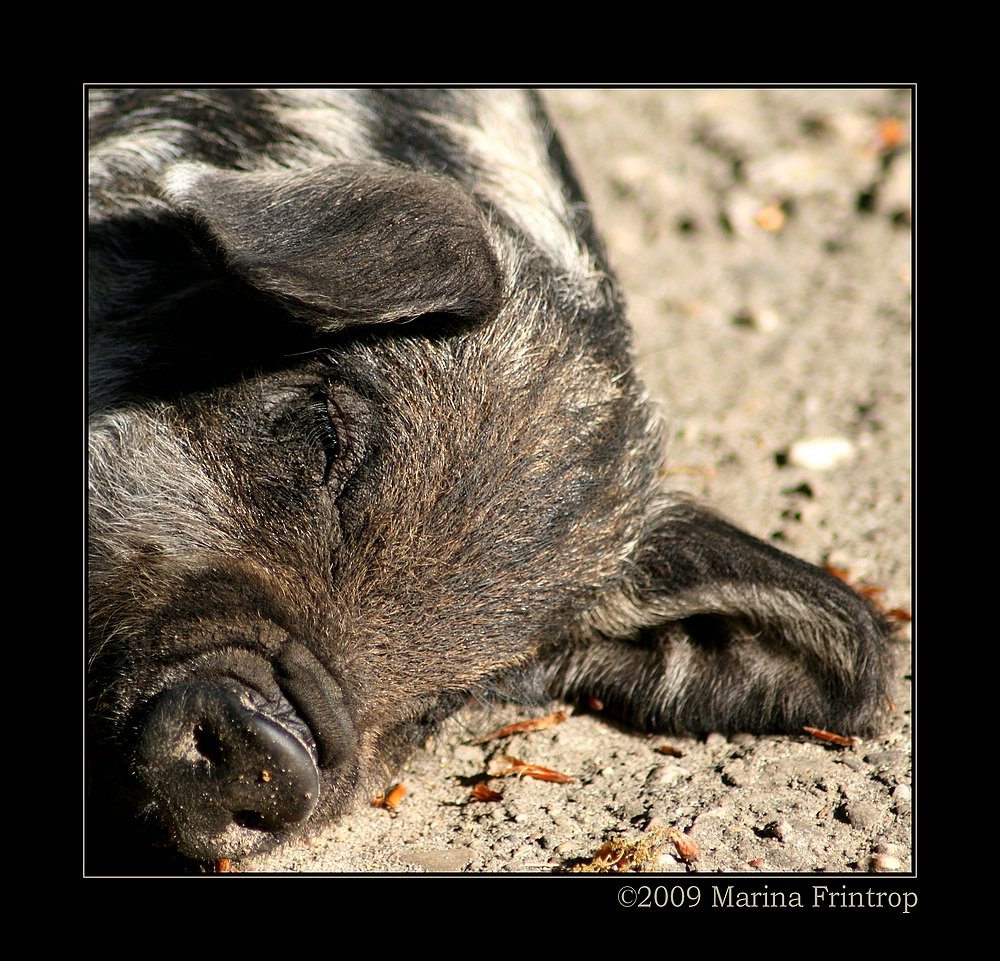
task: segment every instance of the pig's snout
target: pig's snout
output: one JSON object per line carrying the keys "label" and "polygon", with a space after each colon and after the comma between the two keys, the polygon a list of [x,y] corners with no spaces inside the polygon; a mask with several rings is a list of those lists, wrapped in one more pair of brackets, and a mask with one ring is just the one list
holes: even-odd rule
{"label": "pig's snout", "polygon": [[308,818],[317,804],[320,786],[315,754],[294,721],[256,709],[253,695],[226,681],[189,683],[166,691],[154,701],[140,731],[137,770],[175,834],[179,849],[190,857],[211,858],[236,855],[265,844],[263,835],[283,831]]}

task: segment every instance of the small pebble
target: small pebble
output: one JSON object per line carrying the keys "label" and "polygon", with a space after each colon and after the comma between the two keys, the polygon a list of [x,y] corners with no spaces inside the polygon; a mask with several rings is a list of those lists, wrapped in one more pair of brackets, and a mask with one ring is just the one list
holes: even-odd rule
{"label": "small pebble", "polygon": [[762,205],[758,197],[735,188],[728,195],[725,206],[725,213],[731,228],[736,235],[748,239],[754,236],[760,229],[756,221],[756,216]]}
{"label": "small pebble", "polygon": [[898,844],[883,841],[876,844],[873,850],[873,854],[882,854],[891,855],[898,858],[904,856],[904,849]]}
{"label": "small pebble", "polygon": [[817,437],[800,440],[792,444],[788,453],[788,459],[793,465],[809,469],[822,471],[829,470],[850,462],[855,457],[855,448],[853,443],[845,437],[829,436],[831,437]]}
{"label": "small pebble", "polygon": [[912,205],[911,157],[910,152],[906,151],[894,160],[879,192],[878,201],[879,208],[890,215],[897,215],[907,219],[911,217]]}
{"label": "small pebble", "polygon": [[783,842],[787,840],[792,832],[792,828],[789,822],[782,820],[777,820],[766,825],[764,830],[767,835]]}
{"label": "small pebble", "polygon": [[872,857],[869,864],[870,870],[874,872],[892,872],[901,870],[902,866],[901,861],[897,858],[891,855],[885,854],[877,854]]}
{"label": "small pebble", "polygon": [[769,333],[778,329],[781,325],[781,320],[779,314],[771,308],[762,308],[758,309],[749,309],[738,314],[733,319],[733,323],[739,326],[750,327],[764,333]]}
{"label": "small pebble", "polygon": [[677,873],[686,872],[687,868],[683,861],[674,856],[672,853],[661,853],[654,861],[657,871],[661,873]]}
{"label": "small pebble", "polygon": [[736,760],[724,765],[722,772],[722,782],[728,786],[737,787],[747,787],[756,783],[759,779],[759,773],[751,763],[744,760]]}
{"label": "small pebble", "polygon": [[860,771],[865,767],[863,759],[851,752],[854,749],[843,752],[837,759],[837,763],[842,765],[854,771]]}
{"label": "small pebble", "polygon": [[690,776],[690,771],[678,763],[658,765],[652,769],[646,779],[646,785],[652,787],[671,785]]}
{"label": "small pebble", "polygon": [[864,755],[864,760],[870,764],[886,769],[896,766],[906,766],[908,760],[905,752],[897,750],[891,750],[870,751]]}
{"label": "small pebble", "polygon": [[843,806],[842,811],[846,822],[857,829],[870,830],[881,822],[881,813],[875,806],[862,802],[851,801]]}
{"label": "small pebble", "polygon": [[474,851],[468,848],[449,848],[447,849],[420,849],[408,852],[406,856],[409,862],[431,872],[460,872],[467,866],[474,856]]}

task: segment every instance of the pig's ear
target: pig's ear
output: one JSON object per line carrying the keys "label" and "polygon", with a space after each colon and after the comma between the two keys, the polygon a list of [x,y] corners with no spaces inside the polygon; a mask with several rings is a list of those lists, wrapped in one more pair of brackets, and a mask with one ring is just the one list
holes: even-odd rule
{"label": "pig's ear", "polygon": [[887,707],[888,629],[885,620],[864,598],[834,576],[778,550],[690,503],[679,501],[662,504],[651,517],[623,580],[586,617],[577,639],[546,652],[543,661],[552,695],[570,699],[598,698],[610,713],[643,728],[702,734],[713,732],[795,732],[808,725],[849,734],[864,734],[879,729]]}
{"label": "pig's ear", "polygon": [[335,330],[349,324],[395,322],[433,313],[445,313],[479,321],[496,313],[502,291],[501,274],[488,238],[482,214],[469,194],[452,181],[437,176],[385,166],[334,165],[315,171],[234,172],[185,163],[172,169],[163,181],[164,195],[176,210],[201,225],[231,273],[323,330]]}

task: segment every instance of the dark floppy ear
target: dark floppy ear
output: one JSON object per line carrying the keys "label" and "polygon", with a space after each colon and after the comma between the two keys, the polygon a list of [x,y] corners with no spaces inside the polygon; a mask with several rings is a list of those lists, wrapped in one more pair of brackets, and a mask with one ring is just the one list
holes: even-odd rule
{"label": "dark floppy ear", "polygon": [[682,501],[661,505],[651,517],[646,532],[632,558],[629,577],[587,615],[586,638],[547,654],[551,693],[564,698],[598,697],[612,713],[642,728],[694,733],[797,731],[808,725],[856,735],[878,731],[887,706],[888,628],[886,621],[864,598],[834,576],[774,548],[694,504]]}
{"label": "dark floppy ear", "polygon": [[218,247],[229,271],[323,330],[336,330],[348,324],[394,322],[441,311],[477,321],[495,314],[502,291],[501,273],[486,233],[483,217],[469,194],[447,178],[385,166],[333,165],[308,172],[280,170],[257,172],[228,171],[186,163],[173,168],[164,180],[164,194],[177,210],[200,223]]}

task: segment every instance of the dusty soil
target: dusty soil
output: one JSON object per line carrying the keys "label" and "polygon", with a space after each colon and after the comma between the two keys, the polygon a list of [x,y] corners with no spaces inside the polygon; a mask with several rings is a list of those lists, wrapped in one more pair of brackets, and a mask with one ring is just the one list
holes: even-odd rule
{"label": "dusty soil", "polygon": [[[557,90],[545,97],[587,192],[630,303],[638,362],[662,407],[671,452],[665,484],[701,496],[744,527],[811,561],[838,567],[856,584],[876,588],[885,608],[910,611],[911,460],[911,287],[910,90],[858,89],[788,90]],[[406,791],[395,811],[365,806],[315,840],[231,867],[236,872],[532,873],[565,874],[586,866],[674,875],[913,872],[909,625],[899,612],[893,722],[884,737],[849,748],[808,738],[711,737],[701,740],[635,734],[602,719],[599,712],[573,714],[556,727],[478,744],[470,740],[529,713],[523,709],[469,710],[451,722],[398,776]],[[476,801],[469,794],[499,755],[511,755],[573,776],[570,784],[507,776],[487,782],[503,799]],[[667,836],[673,828],[697,843],[698,861],[686,864]],[[833,438],[820,450],[835,454],[834,463],[818,463],[795,444],[815,438]]]}

